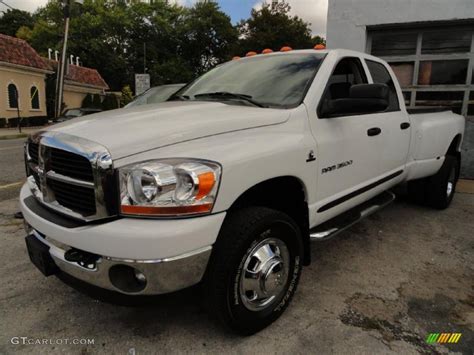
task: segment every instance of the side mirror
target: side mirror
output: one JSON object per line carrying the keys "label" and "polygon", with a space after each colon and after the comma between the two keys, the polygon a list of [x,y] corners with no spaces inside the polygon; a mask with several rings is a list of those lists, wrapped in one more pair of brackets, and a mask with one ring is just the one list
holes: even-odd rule
{"label": "side mirror", "polygon": [[359,84],[350,86],[349,98],[341,98],[327,101],[324,105],[321,114],[323,118],[335,117],[350,114],[365,114],[385,111],[389,104],[389,87],[385,84]]}

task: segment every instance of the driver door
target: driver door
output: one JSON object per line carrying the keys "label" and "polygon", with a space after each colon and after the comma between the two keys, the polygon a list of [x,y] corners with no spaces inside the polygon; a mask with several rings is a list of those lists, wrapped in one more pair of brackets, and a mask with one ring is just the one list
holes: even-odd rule
{"label": "driver door", "polygon": [[381,114],[345,114],[340,116],[323,118],[324,106],[330,100],[348,98],[351,85],[368,83],[365,70],[360,59],[356,57],[346,57],[339,60],[332,73],[327,83],[326,88],[319,104],[317,121],[314,125],[315,130],[313,134],[317,143],[317,157],[318,161],[316,174],[317,188],[318,213],[333,210],[340,211],[339,206],[346,209],[352,206],[352,202],[345,203],[355,196],[354,192],[364,186],[368,185],[370,181],[378,177],[380,169],[380,148],[383,143],[380,135],[376,134]]}

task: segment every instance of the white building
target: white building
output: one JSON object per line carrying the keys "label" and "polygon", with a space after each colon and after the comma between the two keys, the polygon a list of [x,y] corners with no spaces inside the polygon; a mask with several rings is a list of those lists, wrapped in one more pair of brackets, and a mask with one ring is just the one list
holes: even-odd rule
{"label": "white building", "polygon": [[329,0],[327,31],[327,48],[344,48],[367,52],[387,60],[396,74],[403,89],[407,106],[450,106],[454,112],[462,114],[466,117],[466,131],[463,147],[463,168],[462,175],[474,179],[474,0]]}

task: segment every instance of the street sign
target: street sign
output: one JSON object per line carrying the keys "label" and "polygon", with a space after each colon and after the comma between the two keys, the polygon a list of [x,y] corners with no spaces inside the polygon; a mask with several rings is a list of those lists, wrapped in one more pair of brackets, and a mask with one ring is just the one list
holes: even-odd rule
{"label": "street sign", "polygon": [[144,92],[150,88],[150,75],[148,74],[135,74],[135,95],[139,95]]}

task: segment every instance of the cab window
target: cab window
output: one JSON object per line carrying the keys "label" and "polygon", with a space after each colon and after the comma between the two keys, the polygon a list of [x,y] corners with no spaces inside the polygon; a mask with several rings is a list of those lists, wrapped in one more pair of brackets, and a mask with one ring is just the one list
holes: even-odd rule
{"label": "cab window", "polygon": [[389,92],[389,105],[385,111],[385,112],[398,111],[400,110],[398,98],[396,89],[392,78],[386,67],[381,63],[369,60],[366,60],[366,63],[374,83],[378,83],[385,84],[389,87],[390,91]]}
{"label": "cab window", "polygon": [[318,109],[318,113],[324,112],[325,107],[328,105],[329,101],[344,98],[349,98],[350,89],[352,85],[359,84],[366,84],[368,83],[366,75],[360,59],[355,57],[347,57],[340,60],[329,79],[322,99]]}

